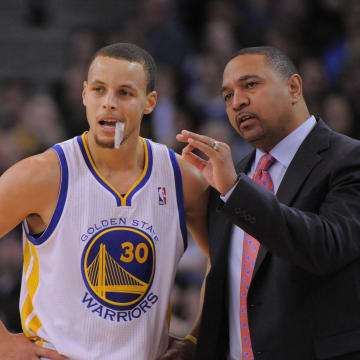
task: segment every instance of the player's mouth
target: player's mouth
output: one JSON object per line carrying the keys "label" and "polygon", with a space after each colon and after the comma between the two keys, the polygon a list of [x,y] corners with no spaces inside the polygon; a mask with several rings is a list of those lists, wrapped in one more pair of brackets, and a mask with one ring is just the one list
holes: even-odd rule
{"label": "player's mouth", "polygon": [[114,117],[103,117],[98,120],[98,123],[103,131],[106,132],[112,133],[116,130],[115,129],[116,122],[120,121],[120,120]]}
{"label": "player's mouth", "polygon": [[116,121],[112,121],[100,120],[99,123],[101,126],[110,127],[115,127]]}

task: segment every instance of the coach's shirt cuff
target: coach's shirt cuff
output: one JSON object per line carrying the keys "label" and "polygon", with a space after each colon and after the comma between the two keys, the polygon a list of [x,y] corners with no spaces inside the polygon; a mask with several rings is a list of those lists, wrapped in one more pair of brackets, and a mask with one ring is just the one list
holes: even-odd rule
{"label": "coach's shirt cuff", "polygon": [[236,186],[237,186],[240,179],[238,178],[236,182],[232,188],[224,195],[220,195],[221,200],[225,203],[226,203],[229,198],[234,190]]}

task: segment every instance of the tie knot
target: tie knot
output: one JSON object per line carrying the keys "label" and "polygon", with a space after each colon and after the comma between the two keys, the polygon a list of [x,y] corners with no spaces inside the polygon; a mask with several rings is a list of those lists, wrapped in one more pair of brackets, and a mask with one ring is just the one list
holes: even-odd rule
{"label": "tie knot", "polygon": [[260,159],[257,165],[256,170],[258,172],[265,170],[266,172],[272,166],[275,161],[275,159],[271,154],[267,153],[268,154],[264,154]]}
{"label": "tie knot", "polygon": [[257,165],[257,167],[253,177],[254,181],[256,182],[265,188],[273,192],[274,192],[274,185],[269,172],[269,169],[275,161],[275,158],[270,154],[264,154],[260,159]]}

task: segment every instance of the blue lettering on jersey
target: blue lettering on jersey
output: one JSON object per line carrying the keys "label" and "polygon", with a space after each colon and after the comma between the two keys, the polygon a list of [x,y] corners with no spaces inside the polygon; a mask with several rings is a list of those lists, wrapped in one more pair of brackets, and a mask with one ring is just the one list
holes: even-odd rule
{"label": "blue lettering on jersey", "polygon": [[92,238],[97,231],[107,228],[115,226],[120,226],[129,224],[130,226],[144,230],[147,234],[151,236],[154,242],[158,242],[158,237],[154,228],[150,223],[142,220],[136,219],[128,219],[125,217],[120,217],[118,218],[112,218],[99,220],[97,223],[93,224],[87,228],[85,232],[80,236],[81,242],[85,242]]}
{"label": "blue lettering on jersey", "polygon": [[105,320],[120,322],[130,322],[135,320],[139,318],[148,311],[156,304],[158,300],[158,296],[150,292],[135,308],[131,310],[119,311],[115,311],[108,308],[96,302],[92,296],[86,291],[82,301],[91,312],[97,315]]}

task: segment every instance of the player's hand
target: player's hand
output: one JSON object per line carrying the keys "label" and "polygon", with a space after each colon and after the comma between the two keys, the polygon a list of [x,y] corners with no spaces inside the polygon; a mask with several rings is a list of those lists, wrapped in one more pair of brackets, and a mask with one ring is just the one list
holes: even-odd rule
{"label": "player's hand", "polygon": [[[225,143],[217,141],[206,136],[197,134],[183,129],[180,134],[177,134],[176,138],[178,141],[188,143],[188,145],[182,150],[182,157],[187,161],[199,169],[208,183],[224,195],[235,185],[237,176],[233,162],[229,145]],[[210,159],[204,160],[192,152],[195,148],[204,153]]]}
{"label": "player's hand", "polygon": [[194,344],[190,341],[183,339],[178,339],[170,336],[169,339],[169,346],[166,352],[160,357],[156,360],[191,360],[193,357],[195,350],[195,344]]}
{"label": "player's hand", "polygon": [[67,358],[59,354],[55,351],[38,346],[31,341],[22,333],[18,334],[13,334],[7,331],[7,330],[0,320],[0,360],[36,360],[42,357],[47,358],[54,360],[66,360]]}

